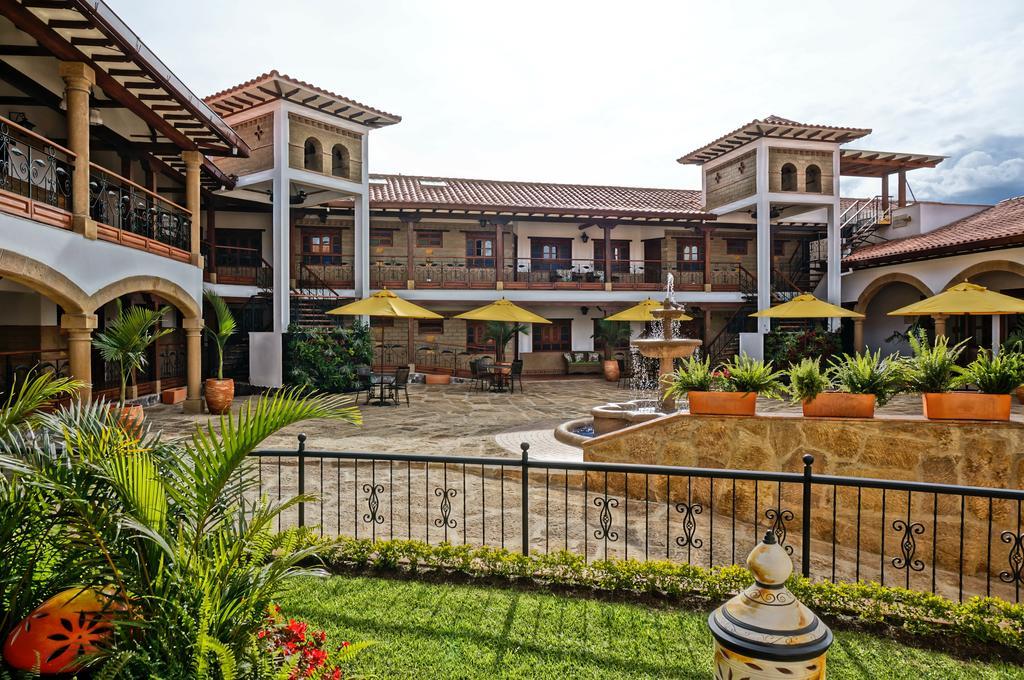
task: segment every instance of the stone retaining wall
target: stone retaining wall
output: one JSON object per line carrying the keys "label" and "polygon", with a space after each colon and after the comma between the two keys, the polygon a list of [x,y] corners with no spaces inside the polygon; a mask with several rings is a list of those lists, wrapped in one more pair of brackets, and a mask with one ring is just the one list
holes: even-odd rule
{"label": "stone retaining wall", "polygon": [[[919,417],[877,417],[873,419],[811,419],[783,414],[748,417],[677,414],[595,438],[584,444],[584,460],[747,470],[801,472],[803,454],[815,455],[815,474],[848,476],[1020,489],[1024,470],[1024,423],[1017,420],[1004,423],[960,421],[929,421]],[[816,487],[812,498],[813,536],[847,547],[885,553],[887,564],[906,556],[903,546],[907,525],[921,524],[920,532],[914,530],[910,557],[923,560],[922,571],[930,571],[932,551],[940,568],[956,569],[961,562],[966,574],[980,573],[990,563],[989,573],[996,578],[1006,571],[1013,578],[1012,548],[1021,531],[1017,502],[968,498],[963,503],[963,547],[961,552],[961,500],[959,496],[920,494],[892,491],[885,493],[869,489]],[[781,494],[776,484],[758,484],[756,509],[753,482],[741,482],[735,486],[735,506],[732,484],[716,482],[714,489],[714,512],[735,512],[739,518],[757,517],[767,525],[771,509],[791,509],[796,515],[786,528],[792,534],[800,532],[800,485],[784,485]],[[671,496],[674,502],[710,504],[711,488],[707,479],[673,481]],[[664,499],[665,485],[631,477],[629,496]],[[615,475],[611,485],[615,493],[622,493],[623,479]]]}

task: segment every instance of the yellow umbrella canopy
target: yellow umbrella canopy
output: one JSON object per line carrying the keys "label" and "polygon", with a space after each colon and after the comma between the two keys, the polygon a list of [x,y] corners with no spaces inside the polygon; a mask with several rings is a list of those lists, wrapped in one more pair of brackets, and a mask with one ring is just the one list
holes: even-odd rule
{"label": "yellow umbrella canopy", "polygon": [[[610,316],[604,318],[607,321],[635,321],[644,322],[658,320],[651,312],[662,308],[662,303],[649,298],[640,303]],[[692,320],[692,317],[684,314],[677,319],[684,321]]]}
{"label": "yellow umbrella canopy", "polygon": [[887,313],[891,316],[939,315],[1000,315],[1024,313],[1024,301],[965,281],[931,297]]}
{"label": "yellow umbrella canopy", "polygon": [[810,294],[802,294],[787,302],[750,314],[749,317],[778,318],[834,318],[838,317],[859,318],[864,318],[863,314],[837,306],[821,300]]}
{"label": "yellow umbrella canopy", "polygon": [[389,290],[382,290],[367,298],[350,303],[328,311],[327,314],[338,315],[424,319],[442,319],[442,316],[399,297]]}
{"label": "yellow umbrella canopy", "polygon": [[550,321],[515,304],[504,297],[492,303],[457,315],[452,318],[481,321],[491,321],[515,323],[535,323],[548,324]]}

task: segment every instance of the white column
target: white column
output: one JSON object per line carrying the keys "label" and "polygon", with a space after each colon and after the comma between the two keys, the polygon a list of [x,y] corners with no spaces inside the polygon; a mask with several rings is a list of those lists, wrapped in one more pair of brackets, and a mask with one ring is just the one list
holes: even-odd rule
{"label": "white column", "polygon": [[[354,196],[354,247],[353,260],[355,293],[357,298],[363,298],[369,296],[370,286],[369,263],[369,204],[368,197],[364,194]],[[413,238],[411,228],[408,237]]]}
{"label": "white column", "polygon": [[[757,306],[759,311],[771,307],[771,206],[768,196],[768,147],[763,145],[758,148],[756,157],[757,225],[756,249],[757,261],[757,289],[758,293]],[[763,334],[770,331],[770,319],[758,318],[758,332]]]}
{"label": "white column", "polygon": [[272,255],[273,277],[273,330],[276,334],[286,332],[290,320],[290,312],[289,308],[291,271],[290,242],[290,207],[289,203],[290,183],[288,176],[288,150],[289,127],[287,111],[280,111],[274,118],[275,169],[272,186],[273,196],[273,240]]}
{"label": "white column", "polygon": [[998,355],[1000,348],[1001,315],[992,315],[991,320],[992,346],[992,351],[993,355]]}
{"label": "white column", "polygon": [[[827,258],[826,281],[827,301],[835,305],[841,305],[842,300],[841,289],[841,267],[842,247],[839,220],[841,214],[840,205],[840,153],[838,147],[833,153],[833,204],[827,211]],[[840,323],[839,319],[830,319],[829,325],[832,330],[837,330]]]}

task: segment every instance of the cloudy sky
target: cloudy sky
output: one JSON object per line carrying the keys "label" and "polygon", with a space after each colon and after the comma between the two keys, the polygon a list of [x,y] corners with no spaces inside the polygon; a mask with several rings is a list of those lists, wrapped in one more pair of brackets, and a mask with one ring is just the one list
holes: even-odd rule
{"label": "cloudy sky", "polygon": [[[1024,193],[1024,1],[1011,0],[776,3],[678,0],[662,2],[425,0],[289,0],[177,0],[173,3],[108,0],[113,7],[196,93],[204,96],[274,68],[365,103],[403,116],[403,123],[372,135],[371,171],[380,172],[687,188],[699,187],[697,170],[674,163],[677,157],[754,118],[774,114],[807,122],[874,128],[875,133],[853,145],[860,148],[950,155],[939,169],[911,172],[911,186],[918,198],[987,202]],[[849,183],[843,193],[877,194],[877,182],[859,186]]]}

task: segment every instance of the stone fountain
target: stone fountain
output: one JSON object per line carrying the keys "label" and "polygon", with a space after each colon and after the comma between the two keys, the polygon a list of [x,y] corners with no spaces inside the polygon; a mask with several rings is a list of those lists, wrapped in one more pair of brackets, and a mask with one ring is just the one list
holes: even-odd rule
{"label": "stone fountain", "polygon": [[673,337],[673,322],[686,314],[684,308],[675,302],[672,293],[673,279],[669,273],[665,299],[661,308],[652,310],[651,314],[662,322],[662,338],[633,339],[630,343],[642,356],[659,360],[659,399],[638,399],[621,403],[609,403],[594,407],[591,411],[592,419],[582,418],[564,423],[556,428],[555,435],[558,440],[571,445],[580,446],[588,437],[575,434],[578,429],[590,427],[593,435],[600,435],[661,417],[676,410],[675,400],[666,394],[674,368],[674,359],[690,357],[701,344],[701,340]]}
{"label": "stone fountain", "polygon": [[659,381],[658,386],[661,391],[661,396],[659,404],[661,413],[669,413],[675,410],[675,400],[666,393],[670,382],[669,376],[674,372],[674,359],[689,357],[703,343],[699,340],[684,338],[674,338],[672,330],[674,321],[686,314],[681,305],[677,305],[669,294],[665,299],[662,308],[650,311],[652,315],[662,321],[662,338],[635,339],[630,342],[644,357],[659,359]]}

